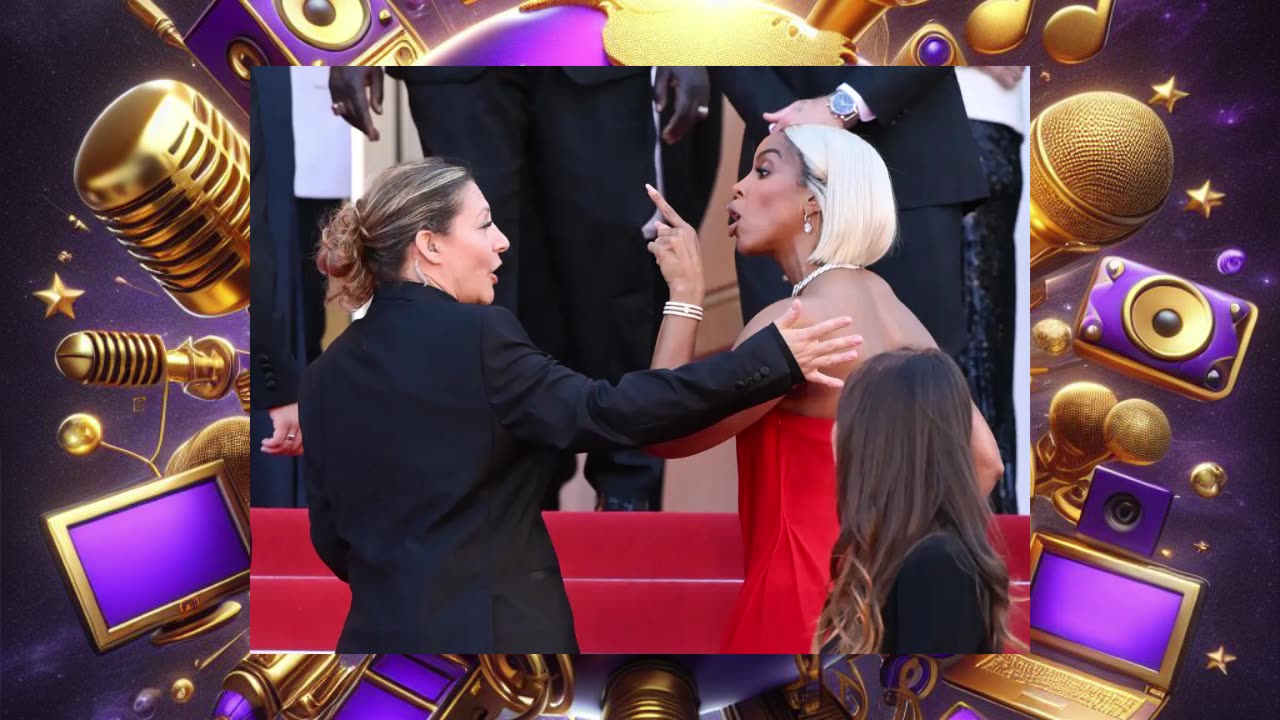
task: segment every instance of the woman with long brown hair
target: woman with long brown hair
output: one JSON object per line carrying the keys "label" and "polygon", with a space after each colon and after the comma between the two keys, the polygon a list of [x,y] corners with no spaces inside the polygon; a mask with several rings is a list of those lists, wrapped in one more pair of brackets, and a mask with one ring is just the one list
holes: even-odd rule
{"label": "woman with long brown hair", "polygon": [[932,349],[885,352],[867,360],[849,376],[838,406],[834,434],[839,532],[832,556],[830,593],[819,621],[814,648],[839,653],[997,653],[1010,636],[1005,622],[1009,601],[1007,568],[987,538],[992,516],[975,474],[970,393],[961,371],[947,355]]}

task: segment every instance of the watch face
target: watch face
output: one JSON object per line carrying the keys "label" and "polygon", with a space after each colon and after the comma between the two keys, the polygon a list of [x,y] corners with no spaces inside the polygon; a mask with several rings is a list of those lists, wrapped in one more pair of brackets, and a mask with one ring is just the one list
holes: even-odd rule
{"label": "watch face", "polygon": [[856,106],[853,97],[844,92],[837,92],[831,96],[830,103],[831,110],[838,115],[849,115],[855,112]]}

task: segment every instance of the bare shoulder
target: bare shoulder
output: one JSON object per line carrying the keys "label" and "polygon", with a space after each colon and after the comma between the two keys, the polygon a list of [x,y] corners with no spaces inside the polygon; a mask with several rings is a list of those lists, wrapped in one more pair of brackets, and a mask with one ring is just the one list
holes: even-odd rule
{"label": "bare shoulder", "polygon": [[[761,331],[771,323],[777,322],[778,318],[785,314],[795,300],[790,296],[766,306],[755,315],[737,337],[737,341],[733,342],[733,347],[739,346],[748,338]],[[827,301],[805,298],[800,304],[800,318],[796,319],[795,328],[805,328],[812,324],[821,322],[836,313],[823,314],[823,310],[827,305]]]}

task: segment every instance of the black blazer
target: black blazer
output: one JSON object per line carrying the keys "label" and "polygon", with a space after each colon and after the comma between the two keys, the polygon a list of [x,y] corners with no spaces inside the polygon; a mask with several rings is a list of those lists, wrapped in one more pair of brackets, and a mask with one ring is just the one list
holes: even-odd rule
{"label": "black blazer", "polygon": [[890,171],[898,207],[904,209],[961,203],[967,211],[988,195],[988,185],[970,129],[954,68],[856,67],[832,68],[730,67],[712,69],[724,93],[745,121],[739,177],[748,173],[757,145],[769,133],[762,113],[778,110],[797,100],[829,95],[843,82],[858,92],[876,115],[875,121],[855,123],[853,130],[880,153]]}
{"label": "black blazer", "polygon": [[[292,202],[293,150],[290,137],[281,136],[269,144],[266,138],[274,127],[290,128],[289,85],[287,71],[273,73],[271,68],[255,68],[251,91],[251,147],[256,148],[251,154],[251,295],[252,299],[250,352],[251,403],[254,408],[272,408],[296,402],[297,388],[296,360],[282,329],[290,326],[284,319],[285,309],[276,303],[275,233],[272,224],[281,202]],[[265,91],[284,101],[263,103],[260,96]],[[278,191],[286,187],[286,193],[270,192],[273,187]]]}
{"label": "black blazer", "polygon": [[337,648],[341,652],[561,653],[577,651],[572,618],[554,550],[539,509],[554,470],[555,450],[586,451],[597,448],[646,445],[687,435],[733,413],[783,394],[804,379],[775,327],[768,327],[736,349],[678,369],[632,372],[613,385],[575,374],[532,345],[515,316],[501,307],[463,304],[435,288],[400,281],[379,288],[366,317],[356,321],[304,372],[300,396],[300,422],[308,444],[304,455],[313,545],[326,564],[352,588],[352,604]]}

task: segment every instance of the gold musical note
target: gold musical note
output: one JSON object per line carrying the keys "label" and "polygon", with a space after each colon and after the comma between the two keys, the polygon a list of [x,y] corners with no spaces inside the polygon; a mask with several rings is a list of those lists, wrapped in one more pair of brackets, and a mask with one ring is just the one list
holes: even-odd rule
{"label": "gold musical note", "polygon": [[1062,8],[1051,16],[1043,30],[1043,44],[1047,53],[1059,63],[1070,64],[1085,62],[1098,54],[1105,46],[1114,9],[1114,0],[1097,0],[1097,7],[1093,8],[1086,5],[1072,5]]}
{"label": "gold musical note", "polygon": [[967,20],[965,30],[967,42],[976,52],[991,55],[1011,51],[1021,44],[1029,32],[1034,4],[1034,0],[985,0],[972,11]]}

